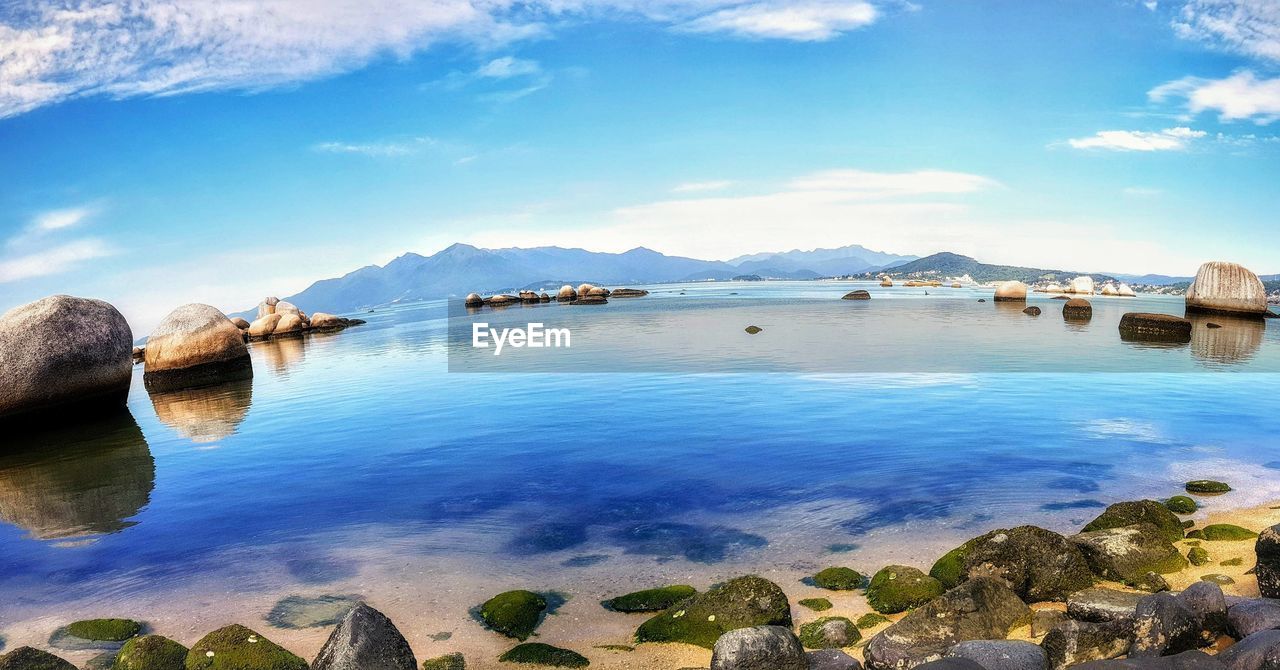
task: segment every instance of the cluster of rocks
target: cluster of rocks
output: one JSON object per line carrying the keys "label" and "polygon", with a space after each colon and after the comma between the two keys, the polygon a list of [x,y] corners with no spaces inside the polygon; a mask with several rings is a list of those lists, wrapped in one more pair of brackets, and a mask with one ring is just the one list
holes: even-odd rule
{"label": "cluster of rocks", "polygon": [[465,307],[474,309],[486,306],[497,307],[519,304],[529,305],[554,301],[564,303],[587,305],[598,304],[606,304],[608,298],[623,298],[642,297],[650,294],[647,290],[623,288],[613,290],[584,283],[575,288],[570,285],[563,285],[554,297],[545,292],[521,291],[516,295],[498,294],[486,298],[477,293],[469,293],[464,300]]}
{"label": "cluster of rocks", "polygon": [[261,341],[275,338],[300,336],[310,331],[331,332],[366,323],[359,319],[350,319],[322,312],[309,315],[290,302],[283,301],[275,297],[267,297],[258,305],[256,319],[251,323],[240,317],[232,319],[233,324],[241,330],[246,341]]}

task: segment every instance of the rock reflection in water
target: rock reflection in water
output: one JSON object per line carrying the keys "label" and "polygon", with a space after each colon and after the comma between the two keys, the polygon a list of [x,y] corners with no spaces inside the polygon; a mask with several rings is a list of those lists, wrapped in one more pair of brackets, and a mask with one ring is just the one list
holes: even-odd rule
{"label": "rock reflection in water", "polygon": [[[1193,356],[1199,360],[1212,363],[1237,363],[1251,359],[1257,354],[1265,337],[1266,323],[1262,320],[1219,315],[1212,315],[1188,313],[1187,317],[1193,324],[1191,347]],[[1210,328],[1211,323],[1219,327]]]}
{"label": "rock reflection in water", "polygon": [[148,504],[155,481],[155,463],[143,434],[132,415],[123,412],[99,420],[9,437],[0,456],[0,519],[28,531],[32,537],[45,540],[81,538],[117,532],[134,524],[128,521]]}
{"label": "rock reflection in water", "polygon": [[309,336],[304,336],[278,338],[261,342],[256,342],[251,345],[252,353],[264,361],[275,374],[283,374],[288,372],[289,368],[300,363],[305,357]]}
{"label": "rock reflection in water", "polygon": [[245,418],[252,403],[253,380],[238,380],[213,386],[150,395],[157,417],[164,423],[192,442],[203,444],[216,442],[234,434]]}

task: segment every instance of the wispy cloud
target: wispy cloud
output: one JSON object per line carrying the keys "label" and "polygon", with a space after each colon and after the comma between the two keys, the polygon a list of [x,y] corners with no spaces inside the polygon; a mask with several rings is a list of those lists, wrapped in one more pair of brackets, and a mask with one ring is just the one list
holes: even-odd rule
{"label": "wispy cloud", "polygon": [[1280,4],[1273,0],[1186,0],[1173,23],[1176,33],[1184,38],[1204,42],[1234,53],[1272,60],[1280,60]]}
{"label": "wispy cloud", "polygon": [[510,56],[493,59],[478,68],[475,73],[478,77],[498,79],[506,79],[514,77],[533,75],[541,72],[541,67],[537,61],[522,59]]}
{"label": "wispy cloud", "polygon": [[729,180],[711,180],[709,181],[687,182],[678,185],[672,188],[672,192],[679,193],[691,193],[717,191],[727,188],[734,183]]}
{"label": "wispy cloud", "polygon": [[0,283],[4,283],[45,276],[59,274],[73,269],[83,262],[111,255],[112,251],[107,244],[98,239],[89,238],[66,243],[38,252],[0,260]]}
{"label": "wispy cloud", "polygon": [[11,249],[20,249],[36,243],[54,233],[79,226],[96,213],[98,207],[86,205],[45,211],[34,216],[27,225],[5,242],[5,246]]}
{"label": "wispy cloud", "polygon": [[1280,119],[1280,77],[1270,79],[1260,78],[1253,72],[1245,70],[1222,79],[1208,79],[1197,77],[1188,77],[1166,83],[1149,91],[1148,96],[1154,102],[1163,102],[1173,99],[1185,100],[1186,108],[1193,114],[1209,111],[1216,111],[1221,121],[1251,120],[1260,125],[1265,125]]}
{"label": "wispy cloud", "polygon": [[1067,144],[1072,148],[1086,150],[1102,150],[1136,152],[1172,151],[1186,149],[1191,141],[1205,136],[1206,132],[1183,127],[1174,127],[1155,132],[1115,130],[1098,132],[1093,136],[1068,140]]}
{"label": "wispy cloud", "polygon": [[397,141],[358,143],[331,141],[323,142],[313,145],[313,150],[320,153],[339,154],[352,154],[376,158],[399,157],[417,154],[425,148],[435,145],[436,141],[429,137],[417,137],[406,140]]}
{"label": "wispy cloud", "polygon": [[[506,0],[308,0],[237,0],[233,2],[193,2],[189,0],[68,0],[56,4],[38,0],[13,0],[0,6],[0,119],[87,94],[121,98],[215,90],[258,90],[352,71],[384,57],[406,58],[439,42],[463,43],[489,49],[548,34],[561,25],[592,19],[648,22],[694,33],[726,33],[743,37],[800,40],[825,40],[874,22],[880,13],[870,0],[538,0],[517,3]],[[481,68],[492,75],[528,73],[533,62],[500,58]]]}

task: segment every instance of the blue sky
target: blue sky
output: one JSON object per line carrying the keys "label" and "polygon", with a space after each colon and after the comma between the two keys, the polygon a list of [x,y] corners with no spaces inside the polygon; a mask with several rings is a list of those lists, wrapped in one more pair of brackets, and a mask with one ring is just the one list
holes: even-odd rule
{"label": "blue sky", "polygon": [[902,1],[886,0],[238,0],[217,3],[177,0],[19,2],[0,6],[0,310],[58,291],[111,300],[142,333],[177,304],[199,300],[233,310],[407,251],[431,253],[457,240],[490,247],[553,244],[616,252],[642,245],[668,253],[726,259],[743,253],[857,243],[898,253],[961,252],[992,262],[1117,272],[1191,274],[1204,259],[1235,260],[1267,274],[1280,271],[1280,4],[1272,0]]}

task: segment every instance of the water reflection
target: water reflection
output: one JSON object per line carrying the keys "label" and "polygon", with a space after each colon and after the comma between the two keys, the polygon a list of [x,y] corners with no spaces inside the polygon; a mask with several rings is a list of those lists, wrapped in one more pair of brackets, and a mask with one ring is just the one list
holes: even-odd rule
{"label": "water reflection", "polygon": [[1253,358],[1258,352],[1265,337],[1266,325],[1264,321],[1257,319],[1248,319],[1228,316],[1188,313],[1187,317],[1193,324],[1191,347],[1193,356],[1199,360],[1212,363],[1236,363]]}
{"label": "water reflection", "polygon": [[238,380],[214,386],[163,393],[151,394],[151,398],[157,417],[184,437],[196,443],[205,444],[219,441],[234,434],[245,418],[252,403],[253,380]]}
{"label": "water reflection", "polygon": [[304,360],[309,337],[304,336],[298,337],[285,337],[261,342],[257,342],[252,345],[253,353],[259,354],[261,359],[276,375],[282,375],[288,372],[289,368],[300,363]]}
{"label": "water reflection", "polygon": [[53,428],[12,438],[0,458],[0,520],[24,529],[37,539],[63,539],[87,537],[117,532],[134,524],[128,521],[147,505],[155,482],[155,462],[141,430],[131,414],[123,413],[92,422]]}

